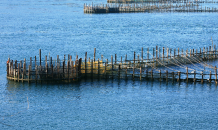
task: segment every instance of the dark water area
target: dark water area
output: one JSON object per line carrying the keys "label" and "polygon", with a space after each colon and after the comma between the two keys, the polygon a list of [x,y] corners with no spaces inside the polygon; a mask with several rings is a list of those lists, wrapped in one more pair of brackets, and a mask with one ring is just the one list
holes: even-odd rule
{"label": "dark water area", "polygon": [[[92,3],[92,1],[73,0],[51,0],[47,1],[31,0],[1,0],[0,5],[0,92],[0,129],[217,129],[217,123],[218,93],[216,84],[202,83],[173,83],[144,81],[122,80],[82,80],[76,83],[66,84],[37,84],[17,83],[6,79],[6,62],[9,57],[14,60],[18,60],[29,59],[29,57],[39,56],[38,50],[42,48],[42,57],[49,55],[55,58],[59,54],[61,59],[66,54],[70,54],[76,58],[76,54],[83,58],[86,51],[89,57],[93,57],[94,47],[97,51],[96,57],[99,58],[103,54],[105,59],[110,59],[111,55],[117,54],[118,58],[128,53],[128,59],[133,59],[133,51],[140,55],[141,47],[151,49],[156,46],[163,47],[186,49],[198,49],[212,45],[211,36],[215,46],[218,42],[218,13],[126,13],[104,14],[83,14],[83,3]],[[106,3],[106,1],[100,0],[93,2],[100,3]],[[217,65],[213,61],[212,65]]]}

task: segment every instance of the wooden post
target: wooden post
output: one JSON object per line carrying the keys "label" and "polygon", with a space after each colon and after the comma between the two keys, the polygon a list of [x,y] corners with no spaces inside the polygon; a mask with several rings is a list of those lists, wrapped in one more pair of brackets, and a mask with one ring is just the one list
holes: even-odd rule
{"label": "wooden post", "polygon": [[95,58],[96,52],[96,48],[94,48],[94,61],[95,63]]}
{"label": "wooden post", "polygon": [[164,63],[164,50],[165,48],[163,46],[163,56],[162,59]]}
{"label": "wooden post", "polygon": [[143,48],[142,46],[141,53],[141,62],[143,62]]}
{"label": "wooden post", "polygon": [[184,56],[183,49],[182,50],[182,56]]}
{"label": "wooden post", "polygon": [[121,70],[123,68],[122,57],[121,55]]}
{"label": "wooden post", "polygon": [[188,83],[188,67],[186,67],[186,69],[187,81]]}
{"label": "wooden post", "polygon": [[40,63],[40,67],[41,65],[41,49],[39,49],[39,53]]}
{"label": "wooden post", "polygon": [[140,81],[142,78],[142,70],[140,66]]}
{"label": "wooden post", "polygon": [[181,73],[182,72],[178,71],[178,77],[177,82],[180,82],[180,79]]}
{"label": "wooden post", "polygon": [[174,72],[172,72],[172,80],[174,83]]}
{"label": "wooden post", "polygon": [[19,83],[20,71],[20,64],[18,64],[18,71],[17,80]]}
{"label": "wooden post", "polygon": [[196,70],[194,70],[194,84],[196,81]]}
{"label": "wooden post", "polygon": [[30,69],[31,66],[29,64],[28,71],[28,83],[30,83],[30,78],[31,80],[30,76],[31,78]]}
{"label": "wooden post", "polygon": [[118,79],[120,79],[120,66],[119,64],[118,71]]}
{"label": "wooden post", "polygon": [[127,57],[127,53],[125,56],[125,63],[126,65]]}
{"label": "wooden post", "polygon": [[117,55],[115,53],[115,64],[116,66],[117,59]]}
{"label": "wooden post", "polygon": [[174,59],[176,55],[175,53],[176,51],[174,48]]}
{"label": "wooden post", "polygon": [[16,76],[17,67],[17,60],[15,60],[15,64],[14,75],[14,79],[17,75]]}
{"label": "wooden post", "polygon": [[105,73],[105,78],[107,78],[107,71],[106,73],[107,69],[106,71],[107,62],[105,62],[105,68],[104,75]]}
{"label": "wooden post", "polygon": [[53,72],[53,64],[51,64],[51,74],[52,80],[54,80],[53,77],[54,79]]}
{"label": "wooden post", "polygon": [[168,70],[166,70],[166,83],[168,80]]}
{"label": "wooden post", "polygon": [[153,80],[153,69],[151,69],[151,80]]}
{"label": "wooden post", "polygon": [[99,58],[98,61],[98,79],[100,76],[100,69]]}
{"label": "wooden post", "polygon": [[111,54],[111,65],[112,75],[112,79],[113,77],[113,56]]}
{"label": "wooden post", "polygon": [[190,51],[190,58],[192,54],[191,48]]}
{"label": "wooden post", "polygon": [[36,72],[35,73],[35,82],[37,82],[38,72],[38,66],[36,64],[35,69]]}
{"label": "wooden post", "polygon": [[86,76],[87,71],[87,51],[85,54],[85,78],[87,75]]}
{"label": "wooden post", "polygon": [[160,79],[159,79],[161,82],[161,70],[159,70]]}
{"label": "wooden post", "polygon": [[178,56],[180,56],[180,52],[178,47]]}
{"label": "wooden post", "polygon": [[148,79],[148,69],[146,69],[146,79]]}
{"label": "wooden post", "polygon": [[[70,82],[69,71],[70,70],[70,63],[69,63],[70,61],[69,60],[67,61],[67,76],[68,76],[68,82]],[[52,72],[52,75],[53,75],[53,72]],[[53,69],[53,67],[52,68]],[[69,56],[68,56],[69,57]],[[52,71],[53,71],[53,70]],[[53,77],[53,76],[52,77]]]}
{"label": "wooden post", "polygon": [[45,57],[45,67],[47,64],[47,54]]}
{"label": "wooden post", "polygon": [[211,84],[211,72],[210,70],[209,81]]}
{"label": "wooden post", "polygon": [[156,61],[158,58],[158,46],[156,46]]}
{"label": "wooden post", "polygon": [[25,68],[26,70],[25,65],[25,61],[23,64],[23,71],[22,78],[22,82],[23,82],[25,74]]}
{"label": "wooden post", "polygon": [[93,79],[93,58],[91,61],[91,76]]}
{"label": "wooden post", "polygon": [[217,85],[217,67],[215,65],[215,82]]}
{"label": "wooden post", "polygon": [[37,65],[36,60],[36,55],[35,58],[35,67]]}
{"label": "wooden post", "polygon": [[65,66],[65,59],[63,62],[63,78],[65,78],[65,70],[64,72]]}
{"label": "wooden post", "polygon": [[74,80],[74,64],[72,60],[71,62],[71,75]]}
{"label": "wooden post", "polygon": [[202,70],[202,77],[201,82],[202,84],[204,80],[203,77],[204,75]]}

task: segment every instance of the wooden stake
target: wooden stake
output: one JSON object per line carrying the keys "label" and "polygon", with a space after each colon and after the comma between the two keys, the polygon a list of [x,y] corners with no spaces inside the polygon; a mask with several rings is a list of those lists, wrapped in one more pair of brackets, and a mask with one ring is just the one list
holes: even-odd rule
{"label": "wooden stake", "polygon": [[40,63],[40,67],[41,65],[41,49],[39,49],[39,53]]}
{"label": "wooden stake", "polygon": [[96,48],[94,48],[94,61],[95,63],[95,58],[96,52]]}
{"label": "wooden stake", "polygon": [[186,69],[187,81],[188,83],[188,67],[186,67]]}

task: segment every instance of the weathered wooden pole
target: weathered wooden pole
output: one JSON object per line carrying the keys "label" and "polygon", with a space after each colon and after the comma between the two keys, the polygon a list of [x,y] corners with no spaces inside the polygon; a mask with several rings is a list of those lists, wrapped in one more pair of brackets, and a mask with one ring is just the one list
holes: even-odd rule
{"label": "weathered wooden pole", "polygon": [[188,67],[186,67],[186,71],[187,79],[186,77],[188,83]]}
{"label": "weathered wooden pole", "polygon": [[140,66],[140,81],[142,78],[142,70]]}
{"label": "weathered wooden pole", "polygon": [[16,76],[17,65],[17,60],[15,60],[15,64],[14,75],[14,79],[17,75]]}
{"label": "weathered wooden pole", "polygon": [[65,76],[65,69],[64,71],[65,67],[65,59],[63,62],[63,79]]}
{"label": "weathered wooden pole", "polygon": [[143,62],[143,48],[142,46],[141,53],[141,62]]}
{"label": "weathered wooden pole", "polygon": [[172,80],[174,83],[174,72],[172,72]]}
{"label": "weathered wooden pole", "polygon": [[20,71],[20,64],[18,64],[18,69],[17,80],[19,83]]}
{"label": "weathered wooden pole", "polygon": [[71,61],[71,75],[74,80],[74,63],[75,62]]}
{"label": "weathered wooden pole", "polygon": [[105,68],[104,73],[106,79],[107,77],[107,69],[106,71],[107,62],[105,62]]}
{"label": "weathered wooden pole", "polygon": [[126,65],[127,57],[127,53],[125,56],[125,63]]}
{"label": "weathered wooden pole", "polygon": [[166,82],[168,82],[168,70],[166,70]]}
{"label": "weathered wooden pole", "polygon": [[28,83],[30,83],[30,78],[31,80],[30,76],[31,78],[30,69],[31,66],[29,64],[28,69]]}
{"label": "weathered wooden pole", "polygon": [[37,65],[36,60],[36,55],[35,58],[35,67]]}
{"label": "weathered wooden pole", "polygon": [[36,72],[35,73],[35,82],[37,82],[38,78],[38,66],[36,64],[35,69]]}
{"label": "weathered wooden pole", "polygon": [[[54,75],[53,75],[53,64],[51,64],[51,76],[53,81],[54,80]],[[68,72],[69,73],[69,72]],[[69,74],[68,74],[69,75]]]}
{"label": "weathered wooden pole", "polygon": [[40,67],[41,65],[41,49],[39,49],[39,53],[40,63]]}
{"label": "weathered wooden pole", "polygon": [[160,79],[159,79],[161,82],[161,70],[159,70]]}
{"label": "weathered wooden pole", "polygon": [[215,82],[217,85],[217,67],[215,65]]}
{"label": "weathered wooden pole", "polygon": [[210,70],[209,79],[210,84],[211,83],[211,79],[212,75],[211,77],[211,72]]}
{"label": "weathered wooden pole", "polygon": [[113,79],[113,55],[111,55],[111,65],[112,77]]}
{"label": "weathered wooden pole", "polygon": [[204,81],[203,77],[204,75],[202,70],[202,76],[201,83],[205,82]]}
{"label": "weathered wooden pole", "polygon": [[115,54],[115,66],[117,62],[117,54]]}
{"label": "weathered wooden pole", "polygon": [[190,48],[190,58],[192,56],[192,52]]}
{"label": "weathered wooden pole", "polygon": [[[70,61],[68,59],[67,64],[67,76],[68,82],[70,82],[70,78],[69,74],[70,70]],[[53,78],[53,64],[52,66],[52,80]],[[68,57],[69,57],[69,56],[68,55]]]}
{"label": "weathered wooden pole", "polygon": [[180,56],[180,51],[178,47],[178,56]]}
{"label": "weathered wooden pole", "polygon": [[178,77],[177,82],[180,82],[180,79],[181,73],[182,72],[178,71]]}
{"label": "weathered wooden pole", "polygon": [[156,46],[156,61],[158,58],[158,46]]}
{"label": "weathered wooden pole", "polygon": [[163,46],[163,55],[162,59],[164,63],[164,56],[165,58],[164,54],[164,50],[165,48]]}
{"label": "weathered wooden pole", "polygon": [[194,70],[194,84],[196,81],[196,70]]}
{"label": "weathered wooden pole", "polygon": [[95,63],[95,58],[96,52],[96,48],[94,48],[94,61]]}
{"label": "weathered wooden pole", "polygon": [[120,66],[119,64],[118,71],[118,79],[120,79]]}
{"label": "weathered wooden pole", "polygon": [[98,61],[98,79],[100,76],[100,67],[99,58]]}
{"label": "weathered wooden pole", "polygon": [[85,78],[87,75],[86,76],[87,71],[87,51],[85,54]]}

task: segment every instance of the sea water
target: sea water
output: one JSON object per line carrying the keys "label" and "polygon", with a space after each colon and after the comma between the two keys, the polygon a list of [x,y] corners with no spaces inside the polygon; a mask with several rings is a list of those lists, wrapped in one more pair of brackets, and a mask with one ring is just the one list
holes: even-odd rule
{"label": "sea water", "polygon": [[212,40],[214,45],[218,45],[218,13],[125,13],[103,14],[83,14],[83,7],[84,3],[106,3],[106,0],[98,0],[94,1],[80,0],[0,0],[0,7],[0,79],[0,129],[217,129],[218,113],[218,91],[216,85],[207,83],[202,84],[198,83],[158,82],[126,80],[111,79],[105,80],[82,80],[76,83],[65,84],[37,83],[19,83],[7,80],[6,75],[6,62],[8,58],[19,61],[25,58],[28,59],[35,56],[39,57],[39,49],[42,49],[42,57],[50,55],[54,58],[59,55],[62,60],[64,55],[70,54],[75,59],[77,55],[82,58],[88,53],[88,57],[93,58],[94,47],[96,50],[96,57],[99,58],[103,55],[105,59],[110,59],[111,55],[117,54],[118,59],[122,56],[128,55],[128,59],[133,59],[134,50],[139,55],[142,47],[151,49],[156,46],[177,49],[198,49],[212,45]]}

